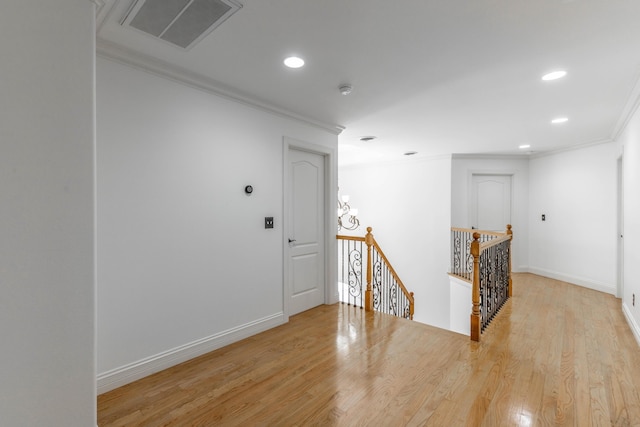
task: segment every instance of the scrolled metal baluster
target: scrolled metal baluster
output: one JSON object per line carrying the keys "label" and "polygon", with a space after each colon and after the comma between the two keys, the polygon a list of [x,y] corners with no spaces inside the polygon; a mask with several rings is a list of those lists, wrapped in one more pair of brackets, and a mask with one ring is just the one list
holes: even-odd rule
{"label": "scrolled metal baluster", "polygon": [[382,276],[381,270],[382,266],[379,260],[376,260],[373,267],[373,279],[372,283],[373,291],[373,305],[374,309],[380,309],[381,304]]}
{"label": "scrolled metal baluster", "polygon": [[465,233],[466,240],[465,243],[465,253],[466,255],[464,276],[468,279],[472,279],[473,275],[473,263],[474,261],[473,256],[471,253],[471,245],[473,241],[473,236],[469,233]]}
{"label": "scrolled metal baluster", "polygon": [[404,319],[409,319],[410,315],[409,302],[406,296],[407,295],[402,294],[402,303],[403,301],[402,308],[402,317],[406,318]]}
{"label": "scrolled metal baluster", "polygon": [[397,284],[394,282],[389,288],[389,314],[398,315],[397,304]]}
{"label": "scrolled metal baluster", "polygon": [[453,247],[453,256],[452,265],[453,263],[452,269],[453,269],[452,273],[457,274],[462,273],[462,268],[461,264],[462,256],[461,242],[459,232],[454,232]]}
{"label": "scrolled metal baluster", "polygon": [[391,294],[391,289],[392,283],[389,276],[389,272],[387,267],[385,264],[384,269],[384,279],[385,289],[389,290],[384,295],[386,300],[384,303],[384,309],[383,311],[388,314],[391,314],[391,302],[390,298]]}
{"label": "scrolled metal baluster", "polygon": [[355,249],[352,250],[349,254],[348,271],[348,277],[349,295],[354,298],[354,306],[355,304],[355,300],[362,295],[362,255],[361,250]]}

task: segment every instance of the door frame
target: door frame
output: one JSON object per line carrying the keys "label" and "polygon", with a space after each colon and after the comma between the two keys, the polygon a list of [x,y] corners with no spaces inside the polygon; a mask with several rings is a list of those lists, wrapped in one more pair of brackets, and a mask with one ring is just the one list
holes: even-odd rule
{"label": "door frame", "polygon": [[624,221],[624,154],[622,153],[617,159],[617,166],[616,170],[617,176],[617,240],[617,276],[616,297],[619,298],[624,299]]}
{"label": "door frame", "polygon": [[283,256],[283,310],[285,321],[288,321],[290,314],[290,307],[291,285],[289,278],[289,270],[290,266],[288,236],[291,218],[290,205],[290,194],[289,189],[291,181],[289,164],[290,160],[289,153],[291,149],[313,153],[324,157],[324,198],[325,212],[324,219],[325,257],[324,261],[325,265],[324,304],[332,304],[338,301],[337,282],[337,246],[336,242],[337,224],[336,216],[337,208],[337,153],[335,148],[315,144],[285,136],[283,136],[283,216],[282,240]]}

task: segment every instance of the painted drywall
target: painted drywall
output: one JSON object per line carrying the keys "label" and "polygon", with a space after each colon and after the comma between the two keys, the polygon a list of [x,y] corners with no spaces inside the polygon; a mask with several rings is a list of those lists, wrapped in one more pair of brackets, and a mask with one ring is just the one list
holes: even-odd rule
{"label": "painted drywall", "polygon": [[[622,303],[624,311],[638,341],[640,344],[640,281],[635,269],[640,263],[640,248],[636,242],[640,241],[640,190],[640,140],[640,111],[637,110],[618,139],[618,142],[623,145],[624,198],[624,218],[623,223],[624,241],[624,258]],[[635,305],[632,303],[635,295]]]}
{"label": "painted drywall", "polygon": [[94,185],[94,5],[91,1],[59,0],[54,2],[3,2],[0,8],[0,49],[3,53],[0,83],[0,140],[3,148],[0,157],[0,290],[0,367],[0,424],[4,426],[96,426],[95,372]]}
{"label": "painted drywall", "polygon": [[512,198],[511,224],[514,233],[512,261],[514,271],[527,271],[529,255],[529,217],[528,213],[529,203],[529,159],[504,157],[496,158],[461,156],[454,155],[452,162],[451,187],[451,224],[455,227],[469,228],[473,225],[470,220],[472,179],[472,174],[492,174],[499,175],[504,174],[512,176]]}
{"label": "painted drywall", "polygon": [[352,207],[359,209],[361,227],[354,234],[365,235],[367,226],[371,226],[375,237],[401,279],[409,290],[414,292],[416,302],[414,320],[444,328],[449,328],[449,281],[447,273],[449,268],[449,256],[451,189],[450,185],[451,161],[449,156],[432,159],[408,159],[402,162],[383,164],[342,167],[339,171],[340,194],[349,194]]}
{"label": "painted drywall", "polygon": [[461,334],[469,336],[471,332],[470,316],[472,309],[472,286],[469,282],[450,276],[449,280],[450,294],[450,330]]}
{"label": "painted drywall", "polygon": [[[614,144],[607,143],[531,159],[530,164],[530,210],[529,264],[531,272],[615,294],[616,288],[616,256],[617,192],[616,175],[617,151]],[[540,220],[543,213],[546,221]]]}
{"label": "painted drywall", "polygon": [[[98,367],[100,392],[203,352],[286,321],[283,305],[283,136],[336,149],[337,136],[324,130],[205,92],[99,57],[97,65],[98,259]],[[274,217],[275,228],[265,230],[264,217]],[[244,192],[245,185],[252,185],[255,191],[249,196]]]}

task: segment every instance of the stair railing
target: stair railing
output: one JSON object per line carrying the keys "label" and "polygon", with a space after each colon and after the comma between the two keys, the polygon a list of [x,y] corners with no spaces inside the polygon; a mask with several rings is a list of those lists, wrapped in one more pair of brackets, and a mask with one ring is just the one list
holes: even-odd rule
{"label": "stair railing", "polygon": [[472,284],[472,310],[470,318],[471,331],[470,336],[472,340],[479,341],[482,333],[504,304],[512,294],[511,263],[511,243],[513,236],[511,225],[507,225],[507,232],[501,233],[471,229],[452,228],[452,255],[451,274],[460,278]]}
{"label": "stair railing", "polygon": [[[341,242],[338,250],[339,262],[339,297],[342,302],[364,308],[368,311],[378,311],[413,320],[415,306],[414,293],[408,291],[373,236],[371,227],[368,227],[366,237],[337,235],[337,239]],[[366,288],[363,280],[363,273],[365,273],[366,281]],[[366,258],[364,252],[366,246]]]}

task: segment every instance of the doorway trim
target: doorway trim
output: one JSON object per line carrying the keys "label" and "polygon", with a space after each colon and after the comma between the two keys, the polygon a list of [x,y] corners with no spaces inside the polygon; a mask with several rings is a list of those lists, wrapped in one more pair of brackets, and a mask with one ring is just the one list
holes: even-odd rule
{"label": "doorway trim", "polygon": [[617,213],[617,274],[616,297],[624,300],[624,155],[622,152],[617,159]]}
{"label": "doorway trim", "polygon": [[289,166],[289,151],[293,149],[317,154],[324,157],[324,191],[325,213],[324,223],[325,253],[325,265],[324,304],[331,304],[338,301],[337,282],[337,245],[336,241],[337,225],[336,215],[337,207],[337,153],[335,148],[311,143],[289,137],[283,136],[283,217],[282,238],[283,268],[282,272],[283,278],[283,310],[285,321],[289,321],[290,311],[290,305],[291,285],[288,273],[289,269],[288,244],[288,232],[291,219],[289,209],[290,202],[289,185],[291,181]]}

